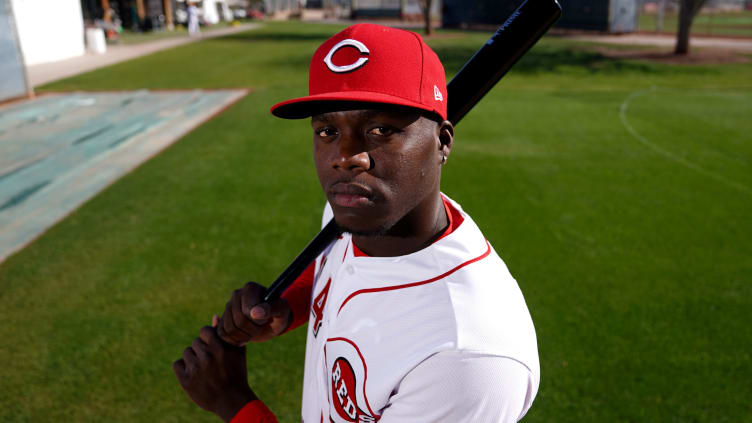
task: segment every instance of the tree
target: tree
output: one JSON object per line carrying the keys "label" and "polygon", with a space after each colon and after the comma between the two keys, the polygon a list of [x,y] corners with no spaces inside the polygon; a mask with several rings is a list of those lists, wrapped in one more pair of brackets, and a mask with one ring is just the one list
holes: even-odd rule
{"label": "tree", "polygon": [[431,17],[431,7],[434,0],[419,0],[419,4],[422,10],[424,18],[424,23],[425,35],[431,35],[433,31],[432,32]]}
{"label": "tree", "polygon": [[679,16],[679,21],[676,46],[675,47],[675,54],[680,55],[685,55],[689,53],[690,31],[693,19],[707,0],[679,0],[680,5]]}

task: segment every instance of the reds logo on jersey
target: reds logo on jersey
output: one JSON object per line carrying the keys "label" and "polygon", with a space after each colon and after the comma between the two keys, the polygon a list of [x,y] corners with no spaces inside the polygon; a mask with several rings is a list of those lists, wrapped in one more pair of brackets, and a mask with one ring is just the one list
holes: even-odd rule
{"label": "reds logo on jersey", "polygon": [[375,418],[358,408],[356,394],[357,385],[355,372],[349,362],[344,357],[339,357],[335,362],[332,371],[331,386],[334,409],[339,417],[345,421],[350,422],[367,423],[376,422]]}
{"label": "reds logo on jersey", "polygon": [[320,328],[323,323],[324,310],[325,308],[331,282],[331,278],[329,278],[326,284],[320,293],[316,297],[313,302],[311,309],[311,314],[312,312],[314,318],[314,322],[312,326],[313,335],[316,337]]}
{"label": "reds logo on jersey", "polygon": [[365,385],[367,374],[367,368],[362,356],[354,343],[346,338],[333,338],[327,340],[327,352],[336,352],[329,357],[338,357],[328,364],[330,371],[329,412],[331,423],[376,423],[381,417],[372,411],[367,399]]}

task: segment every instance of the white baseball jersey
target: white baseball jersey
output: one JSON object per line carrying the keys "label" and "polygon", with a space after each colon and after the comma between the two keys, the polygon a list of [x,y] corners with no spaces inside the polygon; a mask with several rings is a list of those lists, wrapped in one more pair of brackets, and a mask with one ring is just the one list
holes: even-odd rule
{"label": "white baseball jersey", "polygon": [[[526,304],[515,280],[473,221],[458,205],[445,197],[445,202],[461,218],[462,224],[427,248],[408,255],[395,257],[371,257],[354,255],[351,234],[345,234],[317,260],[307,338],[302,413],[304,423],[341,422],[421,423],[426,422],[516,422],[527,412],[536,394],[539,382],[539,365],[535,332]],[[327,206],[323,221],[331,219],[331,209]]]}

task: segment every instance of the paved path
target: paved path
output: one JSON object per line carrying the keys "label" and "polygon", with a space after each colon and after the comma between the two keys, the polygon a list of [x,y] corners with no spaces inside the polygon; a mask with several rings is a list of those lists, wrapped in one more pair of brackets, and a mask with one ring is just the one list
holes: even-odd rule
{"label": "paved path", "polygon": [[30,242],[81,204],[136,167],[169,146],[187,133],[247,94],[246,90],[235,90],[150,92],[143,90],[130,92],[88,93],[83,92],[47,95],[0,107],[0,261]]}
{"label": "paved path", "polygon": [[159,40],[131,45],[116,45],[108,46],[106,54],[99,54],[87,53],[81,56],[59,61],[34,65],[27,67],[28,75],[31,85],[35,87],[47,83],[138,57],[146,55],[162,50],[197,41],[231,34],[257,28],[261,26],[260,24],[245,24],[239,26],[203,32],[201,37],[178,36]]}
{"label": "paved path", "polygon": [[[621,35],[566,35],[565,38],[604,43],[630,45],[641,45],[661,47],[674,47],[676,41],[676,37],[672,35],[630,34],[625,34]],[[715,48],[752,53],[752,39],[741,39],[706,37],[692,37],[690,43],[690,48]]]}

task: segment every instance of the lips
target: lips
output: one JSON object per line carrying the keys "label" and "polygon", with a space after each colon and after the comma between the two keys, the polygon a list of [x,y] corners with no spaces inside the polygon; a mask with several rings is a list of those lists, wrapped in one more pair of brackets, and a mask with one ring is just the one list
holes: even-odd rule
{"label": "lips", "polygon": [[329,188],[330,199],[332,199],[333,205],[350,208],[363,207],[371,204],[374,196],[371,189],[360,184],[348,182],[337,182]]}

